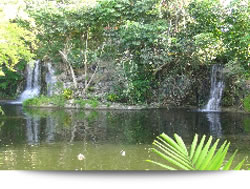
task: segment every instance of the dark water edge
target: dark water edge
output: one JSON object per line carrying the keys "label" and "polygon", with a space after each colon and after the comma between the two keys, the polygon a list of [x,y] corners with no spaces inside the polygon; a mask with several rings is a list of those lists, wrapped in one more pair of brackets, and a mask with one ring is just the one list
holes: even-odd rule
{"label": "dark water edge", "polygon": [[[248,114],[236,112],[216,112],[212,113],[198,112],[193,109],[180,108],[176,109],[123,110],[92,110],[70,109],[48,108],[24,108],[20,105],[1,105],[5,113],[6,117],[0,117],[0,169],[56,170],[158,170],[159,168],[144,161],[143,160],[157,158],[148,149],[152,147],[152,143],[156,136],[164,132],[171,136],[176,133],[183,137],[184,141],[188,144],[190,144],[195,133],[208,135],[212,135],[214,139],[218,138],[231,141],[231,145],[230,154],[237,148],[239,150],[238,159],[250,155],[250,118]],[[85,159],[79,161],[78,154],[83,154]]]}

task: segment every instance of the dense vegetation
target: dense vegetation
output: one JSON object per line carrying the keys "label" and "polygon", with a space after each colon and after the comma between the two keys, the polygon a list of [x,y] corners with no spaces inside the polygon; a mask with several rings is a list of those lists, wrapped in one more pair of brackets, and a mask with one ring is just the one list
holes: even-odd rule
{"label": "dense vegetation", "polygon": [[[10,10],[3,10],[8,5],[9,1],[3,0],[0,4],[0,96],[5,95],[12,95],[16,93],[16,89],[18,84],[23,78],[20,72],[25,69],[25,64],[31,60],[34,56],[31,49],[34,49],[35,35],[30,31],[24,28],[19,26],[18,23],[9,20],[5,13]],[[16,3],[15,1],[11,3]]]}
{"label": "dense vegetation", "polygon": [[250,112],[250,95],[246,97],[243,101],[244,107],[246,111]]}
{"label": "dense vegetation", "polygon": [[[202,95],[203,91],[202,84],[209,76],[209,69],[212,64],[223,64],[225,68],[226,86],[223,101],[223,105],[233,105],[248,95],[246,84],[250,77],[249,60],[249,0],[234,0],[228,5],[221,4],[219,0],[129,0],[111,0],[89,1],[85,0],[47,1],[24,0],[25,5],[22,9],[29,15],[27,19],[19,17],[8,21],[7,25],[1,25],[0,32],[8,33],[0,37],[12,40],[14,44],[22,44],[14,47],[10,46],[6,47],[0,40],[0,72],[5,74],[4,79],[0,77],[0,91],[16,89],[22,80],[19,72],[9,72],[6,68],[24,70],[24,65],[33,54],[38,58],[44,61],[52,61],[57,67],[59,72],[64,72],[71,76],[73,83],[72,89],[76,88],[79,92],[77,97],[88,98],[88,94],[99,78],[97,72],[102,69],[108,68],[113,71],[108,72],[113,82],[113,90],[104,96],[108,101],[123,102],[131,104],[158,102],[172,102],[176,104],[185,104],[194,96]],[[76,79],[78,70],[83,77],[80,81]],[[36,44],[38,48],[33,48],[32,43]],[[164,92],[159,92],[163,86]],[[197,104],[205,102],[199,100]],[[30,33],[35,34],[35,39]]]}

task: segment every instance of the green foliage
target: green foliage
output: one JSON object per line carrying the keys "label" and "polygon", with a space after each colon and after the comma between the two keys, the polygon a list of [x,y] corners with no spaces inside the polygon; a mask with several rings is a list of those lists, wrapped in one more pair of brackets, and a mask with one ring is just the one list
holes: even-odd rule
{"label": "green foliage", "polygon": [[6,94],[11,95],[15,94],[17,85],[22,78],[20,70],[24,70],[24,65],[35,56],[31,52],[30,46],[33,40],[33,34],[24,29],[19,27],[16,23],[1,23],[0,28],[0,90],[4,91]]}
{"label": "green foliage", "polygon": [[119,100],[119,96],[113,93],[111,93],[107,95],[107,100],[111,102],[115,102]]}
{"label": "green foliage", "polygon": [[35,106],[50,105],[54,105],[60,107],[64,107],[65,103],[66,103],[66,99],[61,95],[55,95],[51,97],[42,96],[29,99],[25,100],[22,104],[24,107],[31,106]]}
{"label": "green foliage", "polygon": [[87,103],[86,100],[80,99],[76,99],[75,98],[74,103],[77,104],[82,108],[84,108]]}
{"label": "green foliage", "polygon": [[92,108],[96,108],[99,104],[99,101],[97,99],[93,98],[91,99],[84,99],[86,100],[82,99],[78,99],[74,100],[74,103],[77,104],[82,108],[84,108],[88,103]]}
{"label": "green foliage", "polygon": [[38,98],[33,98],[25,100],[22,104],[24,107],[29,106],[33,106],[40,105],[40,103],[38,102],[40,102]]}
{"label": "green foliage", "polygon": [[246,132],[250,132],[250,119],[246,119],[243,121],[244,129]]}
{"label": "green foliage", "polygon": [[63,97],[68,100],[71,99],[72,99],[73,95],[73,91],[70,89],[64,89],[63,92]]}
{"label": "green foliage", "polygon": [[196,61],[197,61],[201,64],[208,63],[212,63],[213,61],[214,60],[223,53],[225,49],[224,50],[223,44],[221,40],[215,37],[213,33],[202,33],[198,34],[193,37],[194,41],[194,45],[195,49],[193,56],[193,60]]}
{"label": "green foliage", "polygon": [[78,5],[73,2],[65,3],[63,7],[61,3],[56,2],[53,4],[49,2],[44,2],[44,4],[39,6],[30,7],[28,11],[29,11],[30,15],[35,21],[38,32],[37,36],[40,41],[40,47],[38,53],[41,57],[47,56],[51,58],[54,62],[61,62],[61,57],[59,56],[59,52],[66,48],[68,51],[68,60],[74,67],[78,67],[82,66],[83,61],[84,57],[83,51],[85,51],[84,41],[86,41],[87,33],[90,35],[89,38],[95,38],[95,40],[90,40],[88,49],[90,56],[90,60],[87,62],[91,62],[91,58],[93,58],[94,51],[97,49],[95,44],[100,41],[102,37],[100,32],[96,25],[91,28],[93,22],[91,18],[93,13],[93,8],[86,6],[83,4]]}
{"label": "green foliage", "polygon": [[235,156],[237,152],[237,149],[230,158],[226,162],[226,157],[230,144],[230,142],[225,141],[219,148],[218,146],[220,139],[217,139],[213,145],[212,141],[213,139],[211,135],[206,143],[206,136],[204,135],[199,143],[197,133],[194,137],[191,147],[189,151],[186,146],[181,137],[176,134],[174,134],[175,141],[164,133],[157,137],[157,139],[152,143],[158,148],[153,148],[152,151],[165,160],[167,164],[156,162],[157,161],[147,160],[147,161],[162,167],[169,170],[232,170],[230,169],[236,170],[240,170],[246,160],[244,159],[233,168],[232,169],[232,164]]}
{"label": "green foliage", "polygon": [[5,75],[2,70],[2,66],[4,65],[9,69],[13,71],[14,71],[14,67],[20,60],[21,59],[28,61],[31,59],[32,55],[29,48],[26,46],[30,39],[29,40],[31,34],[27,31],[22,28],[20,28],[17,24],[13,23],[1,23],[0,28],[0,52],[1,52],[0,56],[0,60],[1,76]]}
{"label": "green foliage", "polygon": [[243,99],[243,103],[245,111],[246,111],[250,112],[250,95],[248,96],[247,97]]}
{"label": "green foliage", "polygon": [[220,3],[220,0],[201,0],[203,1],[197,0],[193,0],[188,6],[188,10],[190,14],[190,15],[195,21],[190,24],[191,29],[197,33],[205,33],[212,32],[215,34],[219,34],[222,32],[218,30],[221,26],[222,20],[222,16],[224,12],[225,11]]}
{"label": "green foliage", "polygon": [[162,65],[170,60],[168,53],[169,40],[168,36],[164,35],[164,31],[166,31],[168,27],[163,21],[159,20],[151,23],[142,23],[134,21],[128,21],[121,27],[119,31],[120,43],[120,48],[122,56],[119,64],[122,70],[124,69],[124,81],[122,82],[126,84],[122,86],[123,90],[123,94],[127,99],[131,103],[143,103],[150,99],[151,95],[151,90],[155,83],[155,78],[153,74],[154,69],[158,66]]}
{"label": "green foliage", "polygon": [[[186,0],[182,1],[176,0],[169,1],[153,0],[104,0],[89,4],[90,1],[75,0],[59,1],[54,0],[50,1],[41,0],[37,1],[26,1],[27,5],[26,10],[33,21],[18,20],[19,25],[26,30],[34,31],[39,42],[39,47],[36,52],[39,58],[48,58],[57,63],[66,62],[60,52],[64,52],[67,56],[67,62],[75,69],[87,67],[112,67],[115,71],[112,76],[116,82],[114,88],[115,93],[119,98],[110,97],[111,101],[127,102],[131,104],[142,103],[149,103],[155,98],[154,91],[165,78],[174,78],[167,88],[172,87],[181,75],[191,80],[185,90],[181,91],[181,98],[177,101],[186,100],[197,83],[203,82],[203,68],[213,64],[224,64],[227,72],[228,88],[234,87],[233,91],[225,93],[240,97],[237,93],[243,89],[238,85],[239,81],[243,81],[249,77],[250,73],[248,60],[249,56],[249,1],[234,0],[228,7],[223,6],[219,0]],[[13,88],[10,84],[20,81],[23,77],[8,73],[9,78],[14,82],[6,81],[1,82],[0,88],[9,90]],[[233,98],[228,97],[226,102],[233,102]],[[20,71],[26,62],[20,62]],[[90,77],[87,73],[84,79],[89,81]],[[68,69],[68,66],[59,66],[63,69]],[[28,38],[24,44],[30,44]],[[168,95],[168,100],[175,100]],[[7,73],[6,68],[3,73]]]}
{"label": "green foliage", "polygon": [[249,17],[250,7],[250,2],[246,0],[234,0],[228,8],[230,11],[231,9],[230,14],[226,15],[224,23],[224,27],[226,27],[225,31],[223,34],[224,43],[225,43],[227,47],[227,51],[226,56],[228,60],[233,60],[239,62],[249,74],[249,65],[250,51],[249,47],[250,33]]}
{"label": "green foliage", "polygon": [[4,76],[5,74],[3,71],[3,66],[5,66],[8,70],[15,71],[15,66],[22,60],[27,62],[31,60],[31,59],[34,55],[31,52],[29,46],[34,36],[28,31],[24,29],[19,27],[16,23],[1,23],[0,28],[0,76]]}
{"label": "green foliage", "polygon": [[[34,33],[27,30],[21,27],[16,21],[16,15],[18,11],[22,16],[23,4],[14,5],[18,2],[16,1],[9,1],[3,0],[0,4],[0,92],[5,96],[15,96],[17,86],[23,78],[20,72],[25,69],[25,64],[31,60],[35,56],[32,51],[36,48],[35,43],[36,41]],[[10,11],[10,12],[5,11],[5,8]],[[15,9],[19,10],[15,13]]]}
{"label": "green foliage", "polygon": [[0,105],[0,115],[5,115],[4,111],[2,109]]}

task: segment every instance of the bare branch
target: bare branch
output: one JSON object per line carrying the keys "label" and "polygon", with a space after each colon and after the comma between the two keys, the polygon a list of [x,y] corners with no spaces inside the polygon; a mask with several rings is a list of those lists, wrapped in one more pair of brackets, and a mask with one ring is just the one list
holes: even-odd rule
{"label": "bare branch", "polygon": [[71,64],[68,60],[68,56],[69,50],[68,48],[67,51],[65,47],[63,51],[60,50],[59,52],[62,57],[63,61],[69,66],[71,73],[74,85],[75,88],[77,88],[77,83],[75,74],[73,68]]}
{"label": "bare branch", "polygon": [[98,69],[99,69],[99,64],[98,64],[95,70],[90,79],[85,86],[83,93],[86,94],[86,92],[90,84],[94,78]]}

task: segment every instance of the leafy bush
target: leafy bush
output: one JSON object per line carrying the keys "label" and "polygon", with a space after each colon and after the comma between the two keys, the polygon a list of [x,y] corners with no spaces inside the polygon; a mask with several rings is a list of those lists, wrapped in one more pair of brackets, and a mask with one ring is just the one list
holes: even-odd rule
{"label": "leafy bush", "polygon": [[66,99],[61,95],[56,95],[51,97],[43,96],[37,97],[25,100],[23,103],[24,108],[26,106],[36,106],[47,105],[51,104],[55,105],[59,107],[63,107],[65,105]]}
{"label": "leafy bush", "polygon": [[237,150],[235,151],[228,161],[225,160],[230,144],[231,143],[226,141],[217,149],[218,144],[220,140],[218,138],[211,148],[210,146],[212,143],[212,135],[209,138],[206,144],[205,142],[206,136],[204,135],[198,144],[198,134],[195,135],[189,152],[186,146],[181,137],[176,134],[174,134],[175,141],[165,134],[164,133],[157,137],[157,139],[153,143],[157,148],[153,148],[152,151],[165,160],[169,164],[165,164],[150,160],[147,161],[162,167],[169,170],[179,170],[177,169],[184,170],[228,170],[232,169],[236,170],[240,170],[245,161],[245,158],[233,168],[231,168],[232,163],[237,152]]}
{"label": "leafy bush", "polygon": [[72,99],[73,95],[73,91],[70,89],[64,89],[63,94],[63,96],[64,98],[70,100],[68,99]]}
{"label": "leafy bush", "polygon": [[95,99],[90,99],[92,100],[87,100],[87,103],[90,104],[91,107],[96,108],[99,104],[99,102]]}
{"label": "leafy bush", "polygon": [[51,98],[51,102],[50,103],[54,104],[59,107],[64,107],[66,100],[64,97],[65,96],[57,95],[59,96],[54,96]]}
{"label": "leafy bush", "polygon": [[4,115],[4,111],[2,109],[0,105],[0,115]]}
{"label": "leafy bush", "polygon": [[246,97],[243,101],[243,103],[245,111],[246,111],[250,112],[250,95]]}
{"label": "leafy bush", "polygon": [[35,34],[19,26],[18,24],[6,21],[7,22],[2,22],[3,19],[0,14],[0,73],[0,92],[8,96],[15,96],[17,86],[23,78],[21,72],[25,68],[25,64],[31,60],[34,56],[34,55],[31,49],[35,50]]}
{"label": "leafy bush", "polygon": [[86,100],[81,99],[77,99],[73,101],[75,102],[73,103],[77,104],[82,108],[84,108],[87,103]]}
{"label": "leafy bush", "polygon": [[83,108],[87,105],[85,104],[89,104],[92,108],[96,108],[99,104],[99,101],[97,99],[93,98],[92,99],[88,99],[86,100],[82,99],[78,99],[74,100],[74,103],[79,104],[81,108]]}
{"label": "leafy bush", "polygon": [[244,131],[249,132],[250,132],[250,119],[245,119],[243,122],[244,127]]}
{"label": "leafy bush", "polygon": [[32,43],[35,39],[33,34],[27,30],[24,29],[18,26],[19,25],[15,23],[11,23],[5,22],[7,23],[1,23],[0,26],[0,76],[5,76],[6,74],[4,71],[2,66],[4,66],[9,70],[13,72],[14,70],[15,72],[15,67],[21,60],[30,61],[34,54],[31,53],[31,50],[28,44],[32,45]]}
{"label": "leafy bush", "polygon": [[36,98],[27,99],[24,101],[23,101],[22,105],[25,106],[36,106],[40,105],[40,102],[39,98],[35,97]]}
{"label": "leafy bush", "polygon": [[108,94],[107,99],[108,101],[112,102],[116,102],[119,98],[119,96],[113,93],[109,93],[111,94]]}

